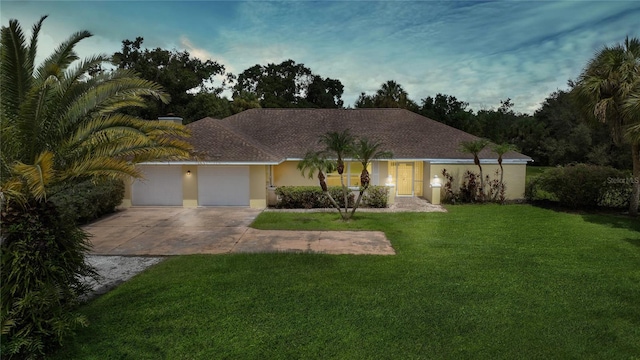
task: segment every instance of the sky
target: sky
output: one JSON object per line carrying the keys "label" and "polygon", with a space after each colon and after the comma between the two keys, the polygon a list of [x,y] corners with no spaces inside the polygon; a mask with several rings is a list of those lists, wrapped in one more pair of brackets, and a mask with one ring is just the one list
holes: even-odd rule
{"label": "sky", "polygon": [[559,1],[209,1],[0,1],[0,21],[6,27],[11,19],[17,19],[28,35],[33,24],[43,15],[48,15],[40,34],[38,59],[42,60],[74,32],[86,29],[95,35],[78,44],[77,51],[81,57],[97,54],[111,54],[120,50],[122,40],[143,37],[145,47],[184,50],[203,60],[212,59],[224,65],[227,71],[237,74],[256,64],[278,63],[290,59],[305,65],[318,75],[340,80],[344,86],[343,103],[352,106],[362,91],[371,95],[386,81],[393,80],[402,85],[411,99],[420,104],[422,99],[442,93],[467,102],[474,111],[500,107],[500,100],[511,98],[517,112],[533,113],[553,91],[568,89],[567,80],[575,80],[589,60],[600,49],[623,42],[626,36],[640,37],[640,1],[595,1],[583,0]]}

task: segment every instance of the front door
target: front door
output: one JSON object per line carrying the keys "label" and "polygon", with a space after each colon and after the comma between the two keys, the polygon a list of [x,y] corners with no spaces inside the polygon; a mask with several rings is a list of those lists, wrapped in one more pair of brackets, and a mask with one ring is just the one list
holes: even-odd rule
{"label": "front door", "polygon": [[413,196],[413,174],[414,172],[413,167],[413,163],[398,163],[397,168],[397,173],[396,177],[397,181],[397,196]]}

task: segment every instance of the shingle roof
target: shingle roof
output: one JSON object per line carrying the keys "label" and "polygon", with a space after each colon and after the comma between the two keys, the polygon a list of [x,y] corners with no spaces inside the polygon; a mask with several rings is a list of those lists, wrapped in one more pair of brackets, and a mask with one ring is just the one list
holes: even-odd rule
{"label": "shingle roof", "polygon": [[[206,118],[187,125],[192,131],[192,142],[196,150],[208,156],[216,155],[220,161],[281,161],[285,159],[300,159],[309,150],[322,148],[318,141],[320,136],[330,131],[341,131],[348,128],[353,135],[383,142],[385,149],[392,151],[395,159],[472,159],[472,155],[459,152],[459,142],[477,140],[477,137],[407,110],[373,108],[375,109],[251,109],[221,120]],[[510,152],[502,156],[506,159],[531,160],[528,156],[515,152]],[[495,159],[496,155],[487,149],[480,154],[480,158]]]}
{"label": "shingle roof", "polygon": [[188,141],[193,145],[196,155],[200,160],[226,162],[278,162],[282,160],[279,156],[275,155],[262,146],[249,139],[239,135],[231,129],[226,128],[220,120],[207,117],[187,125],[191,132],[191,136]]}

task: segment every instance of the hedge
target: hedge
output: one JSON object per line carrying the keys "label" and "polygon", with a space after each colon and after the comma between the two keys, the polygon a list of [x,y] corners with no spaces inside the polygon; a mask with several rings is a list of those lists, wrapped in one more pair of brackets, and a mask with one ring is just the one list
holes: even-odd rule
{"label": "hedge", "polygon": [[541,195],[545,193],[544,198],[550,200],[557,201],[560,205],[573,208],[592,208],[596,207],[619,208],[628,207],[631,195],[632,185],[632,178],[629,173],[610,167],[585,164],[574,164],[562,167],[558,167],[546,170],[543,174],[531,180],[527,185],[526,196],[529,201],[534,201],[544,199]]}
{"label": "hedge", "polygon": [[124,197],[124,185],[123,181],[114,179],[98,179],[96,180],[88,180],[54,189],[54,194],[50,199],[57,207],[63,219],[79,224],[87,223],[106,214],[114,212],[116,207],[121,204]]}
{"label": "hedge", "polygon": [[[325,195],[319,186],[282,186],[276,188],[275,192],[279,200],[276,206],[279,208],[303,208],[307,209],[314,208],[327,208],[332,207],[330,200]],[[335,186],[337,187],[329,187],[329,192],[340,207],[344,207],[344,197],[341,187]],[[355,197],[351,191],[348,197],[349,207],[353,206]]]}

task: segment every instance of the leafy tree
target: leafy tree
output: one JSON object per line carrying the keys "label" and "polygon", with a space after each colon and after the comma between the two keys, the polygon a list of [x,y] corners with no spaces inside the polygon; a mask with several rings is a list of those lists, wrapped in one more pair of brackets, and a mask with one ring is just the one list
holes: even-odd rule
{"label": "leafy tree", "polygon": [[95,274],[83,259],[89,245],[86,233],[74,224],[63,219],[49,198],[56,194],[51,190],[96,177],[142,176],[134,164],[144,161],[186,158],[190,153],[190,145],[181,139],[189,134],[184,126],[166,122],[147,121],[119,112],[122,108],[145,105],[144,97],[151,97],[166,102],[169,96],[157,84],[137,77],[131,70],[123,69],[88,76],[88,72],[109,60],[101,56],[93,56],[79,62],[74,48],[82,40],[92,36],[87,30],[75,33],[37,67],[35,63],[38,36],[45,16],[34,25],[29,44],[17,20],[10,20],[7,27],[3,26],[0,35],[0,210],[2,214],[1,233],[2,280],[0,318],[2,333],[2,356],[18,358],[41,357],[58,344],[79,325],[86,325],[86,319],[74,311],[79,296],[88,291],[80,277]]}
{"label": "leafy tree", "polygon": [[344,104],[341,98],[344,90],[342,83],[338,80],[327,78],[323,79],[322,77],[315,75],[312,80],[307,89],[306,99],[306,104],[311,107],[324,108],[342,108]]}
{"label": "leafy tree", "polygon": [[201,92],[200,93],[193,95],[191,100],[185,105],[183,112],[179,114],[185,119],[184,124],[201,119],[205,117],[222,118],[233,115],[232,114],[231,102],[225,98],[224,99],[213,93]]}
{"label": "leafy tree", "polygon": [[[151,49],[142,49],[143,37],[138,37],[133,41],[127,39],[122,42],[122,50],[113,54],[112,61],[117,68],[132,70],[139,74],[141,78],[160,84],[171,97],[171,103],[156,101],[151,102],[155,106],[150,106],[145,109],[136,109],[133,114],[149,119],[154,119],[161,115],[172,113],[181,115],[189,122],[200,118],[190,118],[185,109],[194,98],[194,93],[211,93],[218,95],[223,91],[224,83],[219,87],[214,86],[214,77],[226,74],[224,66],[212,60],[203,61],[192,56],[186,51],[167,50],[159,48]],[[215,116],[218,114],[207,114],[207,116]]]}
{"label": "leafy tree", "polygon": [[480,127],[472,110],[468,109],[468,103],[459,100],[454,96],[439,93],[434,97],[428,97],[422,100],[422,105],[419,110],[420,114],[458,129],[471,133],[478,136],[482,135]]}
{"label": "leafy tree", "polygon": [[234,88],[234,98],[243,93],[254,93],[260,100],[260,105],[264,108],[287,108],[304,107],[337,108],[342,107],[343,103],[341,99],[343,92],[343,87],[340,81],[328,78],[324,78],[313,74],[311,70],[302,64],[297,64],[291,59],[278,64],[271,63],[264,66],[257,64],[243,71],[237,78],[237,82]]}
{"label": "leafy tree", "polygon": [[231,105],[231,110],[233,114],[241,112],[248,109],[257,108],[261,107],[259,98],[256,93],[250,92],[242,91],[234,96]]}
{"label": "leafy tree", "polygon": [[627,141],[631,146],[633,175],[635,180],[629,210],[630,216],[637,216],[640,191],[640,137],[637,130],[640,126],[640,110],[628,104],[633,104],[640,94],[640,39],[627,37],[624,43],[615,45],[610,47],[606,46],[591,59],[581,74],[574,90],[575,95],[587,115],[609,126],[613,140],[617,144]]}

